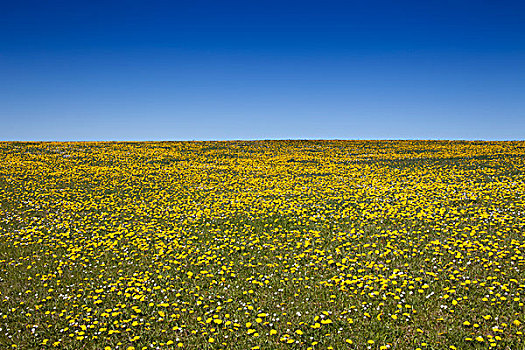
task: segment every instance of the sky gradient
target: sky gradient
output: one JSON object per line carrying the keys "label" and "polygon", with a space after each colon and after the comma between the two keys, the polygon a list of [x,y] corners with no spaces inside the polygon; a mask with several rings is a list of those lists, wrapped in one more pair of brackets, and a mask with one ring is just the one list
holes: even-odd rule
{"label": "sky gradient", "polygon": [[525,3],[518,1],[245,1],[61,1],[22,1],[3,4],[0,20],[0,140],[217,140],[240,139],[454,139],[523,140],[525,136]]}

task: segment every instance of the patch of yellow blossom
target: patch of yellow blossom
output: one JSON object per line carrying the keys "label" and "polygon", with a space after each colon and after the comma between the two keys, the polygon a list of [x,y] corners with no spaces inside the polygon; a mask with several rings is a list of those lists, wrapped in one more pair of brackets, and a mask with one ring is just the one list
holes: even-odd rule
{"label": "patch of yellow blossom", "polygon": [[524,348],[525,198],[525,142],[371,141],[237,141],[233,142],[62,143],[0,142],[0,347],[27,349],[146,349],[155,348],[216,349],[303,348],[451,349],[473,347],[513,349]]}

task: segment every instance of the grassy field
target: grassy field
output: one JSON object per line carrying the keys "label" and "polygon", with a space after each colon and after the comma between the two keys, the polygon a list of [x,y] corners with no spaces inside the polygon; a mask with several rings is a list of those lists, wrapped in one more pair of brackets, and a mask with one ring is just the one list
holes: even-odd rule
{"label": "grassy field", "polygon": [[525,349],[525,142],[367,141],[238,141],[228,142],[95,143],[0,143],[0,349],[299,349]]}

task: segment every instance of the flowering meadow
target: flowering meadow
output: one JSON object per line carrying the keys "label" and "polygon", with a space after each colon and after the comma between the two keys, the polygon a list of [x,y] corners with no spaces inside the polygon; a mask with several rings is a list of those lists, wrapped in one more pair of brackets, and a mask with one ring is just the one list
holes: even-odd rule
{"label": "flowering meadow", "polygon": [[0,143],[0,349],[487,349],[525,349],[525,142],[371,141],[233,141],[213,142]]}

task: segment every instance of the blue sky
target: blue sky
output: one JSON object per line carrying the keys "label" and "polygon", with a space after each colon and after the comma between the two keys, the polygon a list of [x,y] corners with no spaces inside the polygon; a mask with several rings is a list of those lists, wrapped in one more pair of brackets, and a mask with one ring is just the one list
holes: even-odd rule
{"label": "blue sky", "polygon": [[518,1],[242,1],[21,1],[4,4],[0,14],[0,136],[0,140],[203,140],[258,139],[473,139],[501,140],[525,138],[525,3]]}

